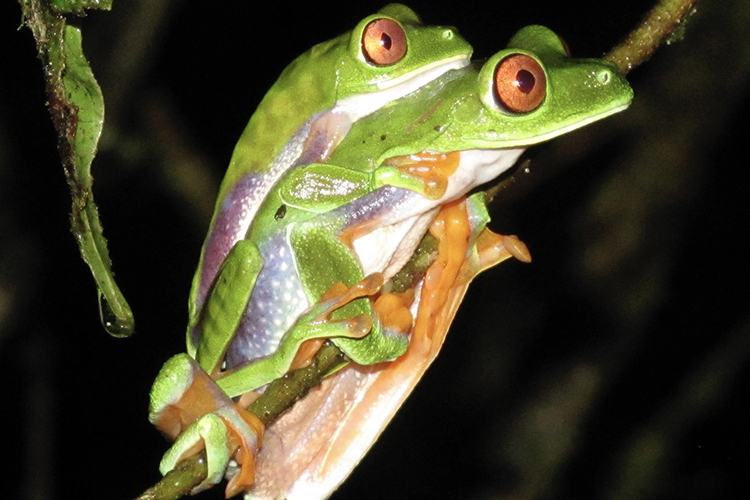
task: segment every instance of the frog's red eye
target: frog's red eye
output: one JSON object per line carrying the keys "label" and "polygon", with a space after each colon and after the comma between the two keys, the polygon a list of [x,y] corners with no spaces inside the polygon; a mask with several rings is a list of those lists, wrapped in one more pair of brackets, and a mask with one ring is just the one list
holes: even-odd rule
{"label": "frog's red eye", "polygon": [[497,66],[494,80],[496,97],[501,105],[509,111],[520,113],[525,113],[535,110],[544,101],[546,94],[546,77],[543,67],[533,58],[524,54],[516,54],[505,58]]}
{"label": "frog's red eye", "polygon": [[371,21],[365,28],[362,37],[362,45],[364,56],[369,62],[378,66],[388,66],[396,63],[403,59],[407,50],[407,39],[404,30],[400,24],[393,20],[386,18],[382,18]]}

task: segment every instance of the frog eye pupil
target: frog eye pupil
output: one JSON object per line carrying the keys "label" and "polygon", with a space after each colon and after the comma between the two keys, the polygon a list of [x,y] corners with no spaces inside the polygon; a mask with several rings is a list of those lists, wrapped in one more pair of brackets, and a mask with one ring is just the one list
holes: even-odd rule
{"label": "frog eye pupil", "polygon": [[534,76],[531,72],[521,69],[516,75],[515,84],[519,91],[525,94],[529,94],[533,90],[536,83],[536,80]]}
{"label": "frog eye pupil", "polygon": [[383,46],[386,50],[390,50],[392,46],[392,40],[390,36],[387,35],[389,34],[383,33],[381,36],[381,41],[380,41],[382,48]]}

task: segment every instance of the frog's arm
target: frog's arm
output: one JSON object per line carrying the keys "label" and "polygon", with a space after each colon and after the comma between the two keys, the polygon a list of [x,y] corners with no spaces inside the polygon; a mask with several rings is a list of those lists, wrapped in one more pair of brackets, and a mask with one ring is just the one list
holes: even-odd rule
{"label": "frog's arm", "polygon": [[373,182],[375,186],[393,186],[412,190],[430,199],[441,199],[445,194],[450,176],[454,174],[459,164],[457,156],[437,153],[422,152],[406,156],[394,157],[387,160],[386,164],[378,168],[374,173]]}
{"label": "frog's arm", "polygon": [[256,482],[248,494],[247,499],[284,497],[290,500],[310,500],[326,498],[346,477],[374,442],[437,355],[453,317],[470,281],[477,273],[512,256],[528,260],[528,252],[518,238],[495,235],[483,227],[487,219],[480,193],[466,201],[455,203],[441,211],[430,231],[439,237],[438,256],[423,280],[422,291],[412,307],[417,316],[407,353],[390,363],[367,366],[352,364],[324,380],[320,388],[310,393],[268,428],[263,447],[258,456]]}

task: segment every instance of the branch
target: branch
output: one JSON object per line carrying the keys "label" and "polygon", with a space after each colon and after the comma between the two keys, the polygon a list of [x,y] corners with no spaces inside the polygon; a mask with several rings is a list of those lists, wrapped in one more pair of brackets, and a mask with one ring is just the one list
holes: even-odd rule
{"label": "branch", "polygon": [[620,44],[607,53],[603,58],[616,64],[624,76],[630,71],[630,70],[648,60],[658,47],[664,43],[668,44],[683,37],[686,22],[695,11],[695,5],[699,0],[660,0],[644,17],[637,27],[631,31],[627,38]]}

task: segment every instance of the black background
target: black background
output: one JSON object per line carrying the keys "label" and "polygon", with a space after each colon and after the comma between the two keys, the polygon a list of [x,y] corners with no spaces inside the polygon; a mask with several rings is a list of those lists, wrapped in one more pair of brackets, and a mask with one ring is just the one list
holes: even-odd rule
{"label": "black background", "polygon": [[[333,498],[555,498],[661,498],[704,499],[735,498],[748,484],[748,291],[748,95],[750,9],[742,2],[704,1],[688,26],[683,41],[661,48],[650,61],[628,75],[637,97],[629,111],[529,152],[531,173],[522,176],[493,203],[493,230],[517,234],[531,247],[532,265],[511,262],[485,273],[471,286],[440,357],[374,448]],[[149,387],[163,361],[183,349],[187,295],[218,184],[232,149],[255,105],[286,64],[313,44],[340,34],[383,5],[379,3],[325,4],[116,0],[112,12],[95,12],[81,20],[85,50],[104,91],[107,117],[100,152],[94,164],[95,190],[118,280],[136,315],[137,335],[125,341],[108,337],[99,324],[95,288],[68,228],[70,203],[45,102],[43,77],[30,31],[22,28],[19,5],[5,1],[0,9],[0,363],[2,478],[11,498],[132,498],[158,478],[157,463],[169,444],[146,422]],[[410,2],[427,23],[456,25],[481,59],[501,49],[515,30],[529,24],[544,24],[563,36],[577,57],[599,57],[633,28],[651,2],[575,2]],[[222,498],[221,487],[202,498]]]}

